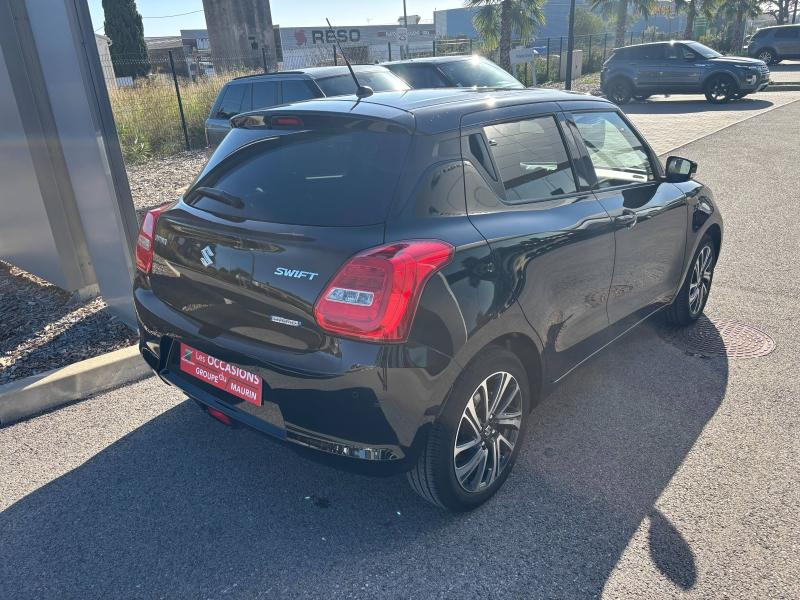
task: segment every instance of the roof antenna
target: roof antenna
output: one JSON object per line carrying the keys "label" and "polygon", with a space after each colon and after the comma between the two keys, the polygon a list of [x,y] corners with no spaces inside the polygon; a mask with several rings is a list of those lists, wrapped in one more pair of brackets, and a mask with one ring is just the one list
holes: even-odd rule
{"label": "roof antenna", "polygon": [[357,88],[356,95],[359,98],[363,98],[371,96],[374,92],[372,88],[368,86],[362,86],[359,82],[353,69],[349,61],[336,36],[332,26],[328,18],[325,19],[329,27],[329,31],[334,33],[333,37],[336,45],[344,60],[355,83]]}

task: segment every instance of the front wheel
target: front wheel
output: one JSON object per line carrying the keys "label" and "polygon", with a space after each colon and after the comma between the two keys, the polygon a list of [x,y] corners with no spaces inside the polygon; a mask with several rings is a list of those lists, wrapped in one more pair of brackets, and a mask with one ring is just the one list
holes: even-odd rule
{"label": "front wheel", "polygon": [[710,293],[714,270],[716,263],[716,255],[715,244],[710,236],[704,235],[694,256],[685,280],[679,292],[671,305],[666,309],[665,316],[668,323],[683,326],[689,325],[698,319],[703,312]]}
{"label": "front wheel", "polygon": [[623,105],[630,101],[633,95],[633,88],[631,84],[627,79],[622,78],[618,78],[613,80],[609,83],[605,92],[608,99],[618,105]]}
{"label": "front wheel", "polygon": [[736,85],[730,77],[724,76],[715,76],[709,80],[705,87],[705,96],[708,101],[713,104],[719,104],[726,103],[735,97],[735,94],[739,91]]}
{"label": "front wheel", "polygon": [[526,373],[519,360],[511,351],[498,346],[491,346],[474,359],[458,378],[451,391],[443,412],[433,427],[426,444],[415,466],[408,474],[409,483],[416,493],[433,504],[454,511],[465,511],[475,508],[487,500],[503,485],[511,470],[523,441],[529,415],[530,399]]}
{"label": "front wheel", "polygon": [[769,49],[763,49],[758,52],[757,58],[763,61],[768,65],[774,64],[778,62],[778,58],[776,54],[773,50]]}

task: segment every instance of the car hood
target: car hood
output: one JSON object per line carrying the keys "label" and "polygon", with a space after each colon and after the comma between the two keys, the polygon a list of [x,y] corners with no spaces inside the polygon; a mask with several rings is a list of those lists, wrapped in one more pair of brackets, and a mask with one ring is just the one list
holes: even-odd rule
{"label": "car hood", "polygon": [[710,59],[709,60],[713,63],[736,64],[746,66],[756,66],[767,65],[763,61],[755,58],[722,56]]}

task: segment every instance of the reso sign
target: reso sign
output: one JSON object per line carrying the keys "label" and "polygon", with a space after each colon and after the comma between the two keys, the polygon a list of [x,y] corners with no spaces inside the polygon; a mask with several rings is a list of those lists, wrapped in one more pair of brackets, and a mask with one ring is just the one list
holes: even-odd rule
{"label": "reso sign", "polygon": [[312,30],[312,44],[320,43],[333,44],[337,42],[341,43],[350,42],[358,42],[361,38],[360,30],[356,28],[351,29],[338,29],[334,30],[328,29],[325,30],[319,29]]}

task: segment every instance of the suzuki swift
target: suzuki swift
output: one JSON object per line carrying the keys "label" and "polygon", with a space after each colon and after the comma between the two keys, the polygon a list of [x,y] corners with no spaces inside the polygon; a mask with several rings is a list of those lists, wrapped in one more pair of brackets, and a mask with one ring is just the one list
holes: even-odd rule
{"label": "suzuki swift", "polygon": [[238,115],[230,132],[182,198],[146,214],[137,241],[134,292],[142,356],[164,381],[178,387],[220,421],[245,425],[337,463],[384,473],[406,472],[413,489],[430,502],[455,511],[480,506],[503,485],[524,442],[534,405],[574,368],[648,317],[661,313],[675,325],[690,325],[705,309],[722,240],[722,220],[708,188],[693,180],[694,162],[670,156],[665,167],[616,106],[602,99],[555,91],[435,89],[314,100]]}

